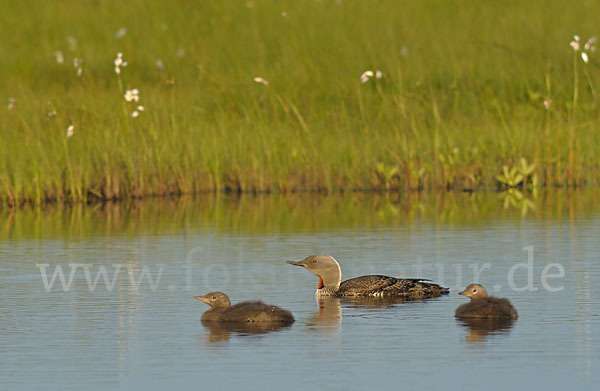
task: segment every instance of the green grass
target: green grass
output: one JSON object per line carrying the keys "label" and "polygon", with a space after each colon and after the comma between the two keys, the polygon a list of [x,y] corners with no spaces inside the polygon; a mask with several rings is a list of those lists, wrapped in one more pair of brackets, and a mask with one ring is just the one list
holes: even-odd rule
{"label": "green grass", "polygon": [[[75,201],[217,191],[261,192],[450,189],[496,187],[504,166],[517,167],[522,157],[536,166],[528,180],[550,186],[596,184],[600,178],[597,156],[600,143],[600,120],[596,93],[600,53],[591,53],[588,65],[574,55],[569,43],[573,34],[580,34],[583,42],[598,32],[596,15],[600,15],[600,2],[528,1],[338,1],[254,0],[252,9],[243,1],[143,1],[79,0],[55,2],[6,0],[1,15],[0,80],[0,203],[7,205],[52,200]],[[122,89],[138,88],[144,110],[137,119],[129,116],[135,105],[125,102],[113,64],[118,51],[130,65],[121,70]],[[384,78],[361,84],[358,77],[367,69],[384,71]],[[83,75],[78,78],[72,60],[83,57]],[[66,62],[58,65],[53,52],[61,50]],[[252,81],[257,75],[269,81],[268,87]],[[119,40],[114,35],[123,26],[128,33]],[[75,125],[73,138],[64,136],[70,124]],[[7,109],[8,98],[15,98],[14,108]],[[549,111],[544,108],[545,99],[553,100]],[[159,58],[165,69],[155,66]]]}

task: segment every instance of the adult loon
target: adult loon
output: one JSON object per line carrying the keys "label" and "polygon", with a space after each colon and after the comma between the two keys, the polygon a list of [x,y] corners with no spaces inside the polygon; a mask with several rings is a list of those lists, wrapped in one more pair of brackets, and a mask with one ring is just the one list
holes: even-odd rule
{"label": "adult loon", "polygon": [[458,295],[463,295],[470,298],[470,302],[462,305],[457,308],[455,314],[456,317],[466,319],[470,318],[487,319],[516,319],[518,316],[518,312],[512,305],[508,299],[489,296],[487,292],[483,286],[479,284],[470,284],[463,292],[459,292]]}
{"label": "adult loon", "polygon": [[391,296],[413,298],[423,298],[436,297],[448,293],[449,289],[442,287],[427,280],[415,278],[403,279],[380,275],[368,275],[354,278],[341,282],[341,270],[337,261],[329,255],[311,255],[299,261],[285,261],[290,264],[303,267],[319,277],[319,284],[316,292],[316,296],[333,296],[337,297],[358,296],[379,296],[387,297]]}
{"label": "adult loon", "polygon": [[212,307],[202,314],[201,321],[205,323],[229,322],[242,323],[265,323],[292,324],[295,320],[293,315],[288,311],[279,307],[265,304],[261,301],[248,301],[239,303],[232,306],[229,298],[225,293],[219,292],[211,292],[201,296],[194,296],[194,298],[202,301]]}

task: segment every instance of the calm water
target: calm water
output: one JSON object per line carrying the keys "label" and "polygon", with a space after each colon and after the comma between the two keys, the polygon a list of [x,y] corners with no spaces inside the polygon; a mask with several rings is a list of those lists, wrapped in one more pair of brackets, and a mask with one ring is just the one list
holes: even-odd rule
{"label": "calm water", "polygon": [[[599,382],[600,286],[600,207],[592,190],[584,193],[530,196],[532,205],[507,200],[496,194],[435,197],[399,201],[379,196],[216,199],[207,200],[149,201],[138,204],[0,212],[0,389],[97,389],[185,389],[256,389],[264,387],[295,389],[385,388],[482,386],[489,390],[507,388],[592,389]],[[284,259],[298,259],[313,253],[327,253],[339,259],[344,279],[370,273],[430,278],[451,288],[451,295],[427,301],[385,304],[331,300],[318,303],[314,295],[318,278],[305,270],[285,264]],[[206,329],[198,320],[207,306],[191,297],[213,290],[227,291],[233,302],[257,298],[290,309],[298,320],[291,327],[266,333]],[[474,270],[481,271],[479,280],[494,294],[510,298],[521,315],[515,323],[496,330],[459,323],[453,316],[455,308],[466,300],[456,292],[474,279]],[[50,282],[59,265],[64,273],[65,289],[59,276]],[[101,275],[95,288],[90,288],[101,270],[106,270],[108,286]],[[542,281],[544,269],[550,277]]]}

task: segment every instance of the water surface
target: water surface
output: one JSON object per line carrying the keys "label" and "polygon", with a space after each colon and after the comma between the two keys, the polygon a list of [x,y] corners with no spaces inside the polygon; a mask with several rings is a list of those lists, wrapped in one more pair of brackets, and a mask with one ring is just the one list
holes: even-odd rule
{"label": "water surface", "polygon": [[[591,389],[598,380],[600,313],[598,282],[600,275],[600,207],[592,190],[582,192],[523,195],[531,204],[499,194],[427,196],[398,199],[377,195],[258,197],[158,200],[129,204],[45,208],[0,212],[0,389],[69,389],[95,388],[146,389],[167,388],[232,389],[247,388],[332,389],[482,386],[487,389],[524,388],[566,388]],[[340,261],[344,278],[373,273],[432,279],[451,288],[451,295],[430,300],[401,303],[382,303],[330,300],[318,302],[314,295],[318,279],[308,271],[285,264],[284,259],[298,259],[314,253],[329,253]],[[298,321],[290,327],[266,333],[206,329],[198,320],[207,306],[191,297],[213,290],[227,291],[233,302],[258,298],[291,310]],[[480,271],[479,280],[494,294],[510,298],[521,314],[515,323],[491,327],[461,323],[453,317],[454,309],[466,299],[455,294],[474,279],[474,271]],[[58,277],[48,286],[58,265],[64,270],[66,288]],[[100,278],[95,288],[91,287],[101,269],[106,270],[109,286]],[[144,270],[153,280],[139,279]]]}

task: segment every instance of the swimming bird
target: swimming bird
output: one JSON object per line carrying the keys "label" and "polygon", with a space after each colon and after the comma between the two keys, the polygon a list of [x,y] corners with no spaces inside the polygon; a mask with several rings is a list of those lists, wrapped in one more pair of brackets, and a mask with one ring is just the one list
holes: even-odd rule
{"label": "swimming bird", "polygon": [[470,284],[464,291],[457,293],[470,298],[471,301],[458,307],[454,315],[458,318],[502,319],[516,319],[518,316],[518,312],[512,305],[508,299],[489,296],[487,292],[483,286],[479,284]]}
{"label": "swimming bird", "polygon": [[265,304],[261,301],[248,301],[239,303],[232,306],[229,298],[225,293],[219,292],[211,292],[201,296],[194,296],[194,298],[202,301],[212,307],[202,314],[201,321],[204,323],[229,322],[242,323],[267,323],[290,324],[295,321],[293,315],[288,311],[279,307]]}
{"label": "swimming bird", "polygon": [[368,275],[354,278],[341,282],[341,270],[339,264],[331,255],[311,255],[299,261],[285,261],[290,264],[303,267],[319,277],[318,287],[316,292],[316,296],[329,296],[342,297],[355,296],[404,297],[413,299],[435,297],[449,293],[448,289],[422,279],[415,278],[403,279],[380,275]]}

